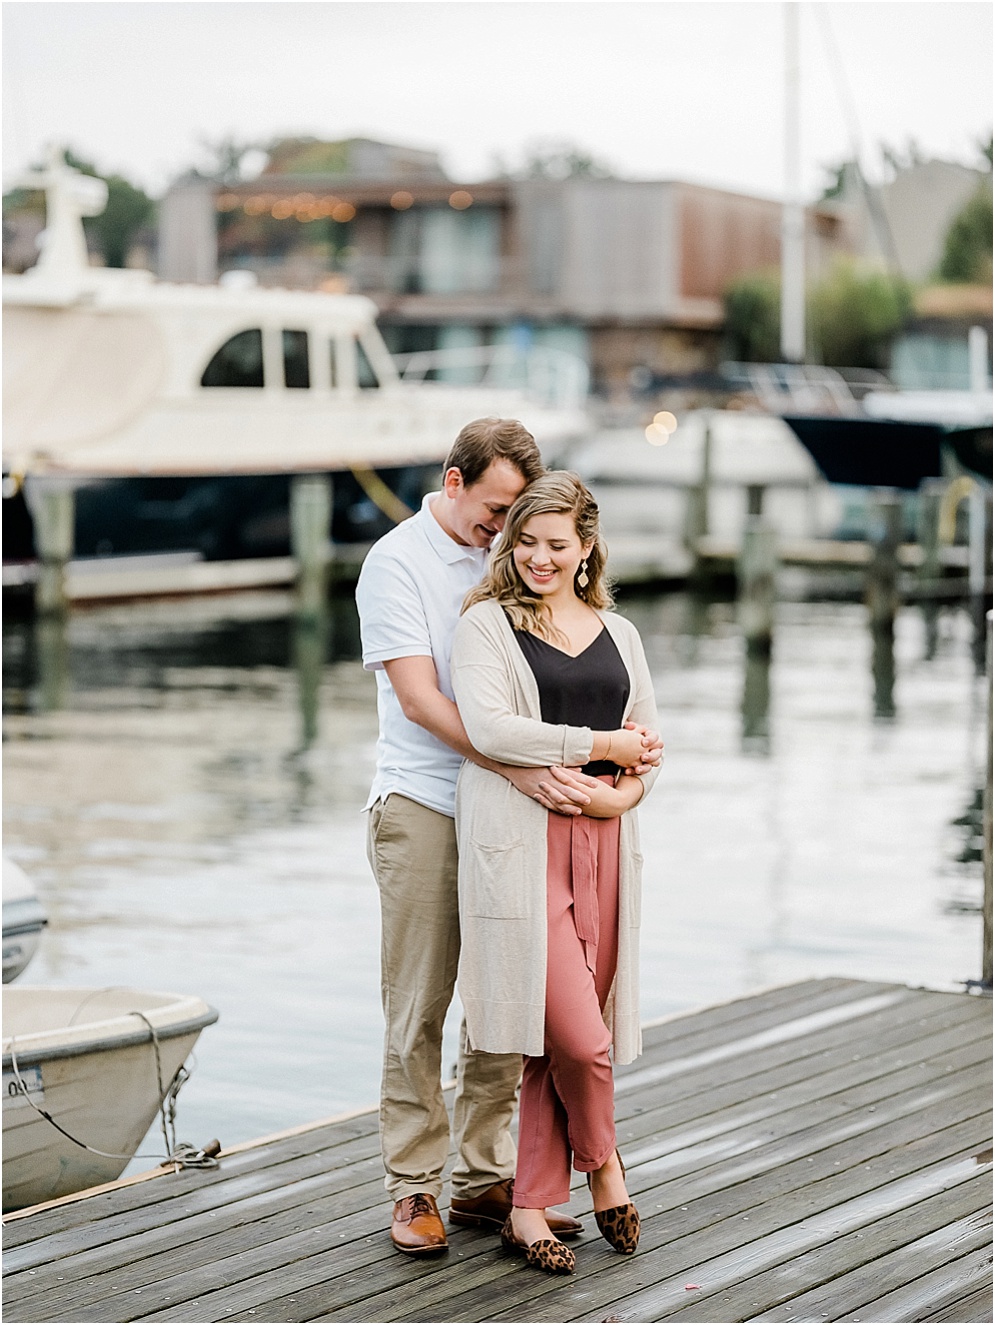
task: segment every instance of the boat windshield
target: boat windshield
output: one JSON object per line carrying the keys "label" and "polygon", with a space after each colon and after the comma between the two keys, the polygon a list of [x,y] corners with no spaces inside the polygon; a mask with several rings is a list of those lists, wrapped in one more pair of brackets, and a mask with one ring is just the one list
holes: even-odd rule
{"label": "boat windshield", "polygon": [[243,387],[260,388],[264,387],[262,329],[255,328],[238,333],[225,342],[209,362],[201,378],[201,387]]}
{"label": "boat windshield", "polygon": [[357,339],[355,343],[357,360],[357,384],[361,390],[377,389],[380,385],[379,379],[362,343]]}

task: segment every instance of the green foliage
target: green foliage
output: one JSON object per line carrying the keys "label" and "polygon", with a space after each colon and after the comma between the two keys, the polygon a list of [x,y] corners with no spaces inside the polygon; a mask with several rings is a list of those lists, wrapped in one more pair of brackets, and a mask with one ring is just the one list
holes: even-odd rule
{"label": "green foliage", "polygon": [[84,227],[88,235],[95,239],[107,266],[120,268],[125,266],[127,255],[136,232],[153,218],[156,204],[140,189],[118,174],[102,175],[93,164],[67,150],[65,156],[67,164],[85,174],[103,179],[108,186],[108,200],[104,211],[95,217],[85,219]]}
{"label": "green foliage", "polygon": [[828,366],[878,369],[886,367],[889,345],[906,321],[911,311],[911,293],[905,283],[883,271],[863,268],[850,260],[840,260],[828,276],[812,289],[808,301],[809,339],[820,362]]}
{"label": "green foliage", "polygon": [[[885,368],[891,341],[904,324],[911,310],[911,293],[905,284],[882,271],[864,269],[851,261],[841,260],[827,276],[809,292],[807,315],[808,340],[814,360],[833,367]],[[732,358],[745,362],[777,362],[780,358],[780,281],[776,273],[756,273],[744,276],[729,286],[724,296],[727,351]]]}
{"label": "green foliage", "polygon": [[728,287],[724,295],[725,329],[730,357],[741,362],[776,362],[780,357],[780,281],[775,273],[755,273],[740,278]]}
{"label": "green foliage", "polygon": [[223,184],[233,185],[240,182],[243,159],[250,152],[264,151],[260,144],[252,141],[239,139],[230,134],[219,139],[200,138],[200,144],[208,160],[206,171],[207,177]]}
{"label": "green foliage", "polygon": [[847,160],[830,165],[822,165],[826,176],[820,197],[822,201],[843,197],[847,190],[848,177],[854,168],[854,162]]}
{"label": "green foliage", "polygon": [[613,178],[615,173],[609,163],[596,157],[585,149],[566,140],[544,139],[535,141],[528,146],[523,167],[516,173],[527,178],[548,179],[563,179],[576,177],[595,178]]}
{"label": "green foliage", "polygon": [[350,141],[328,142],[306,137],[278,139],[266,148],[269,158],[264,174],[291,174],[295,175],[348,173],[350,164]]}
{"label": "green foliage", "polygon": [[982,184],[951,224],[945,240],[944,252],[939,271],[940,278],[944,281],[991,284],[993,272],[993,212],[992,187],[990,181]]}

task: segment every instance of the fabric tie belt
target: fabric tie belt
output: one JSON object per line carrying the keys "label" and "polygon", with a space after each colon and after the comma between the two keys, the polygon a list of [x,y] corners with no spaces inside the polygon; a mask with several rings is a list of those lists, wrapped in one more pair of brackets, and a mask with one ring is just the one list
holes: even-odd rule
{"label": "fabric tie belt", "polygon": [[[598,901],[598,829],[599,821],[581,815],[571,818],[571,870],[575,925],[578,936],[585,944],[585,959],[590,970],[594,972],[600,933],[600,915]],[[605,774],[599,779],[612,784],[615,779]]]}

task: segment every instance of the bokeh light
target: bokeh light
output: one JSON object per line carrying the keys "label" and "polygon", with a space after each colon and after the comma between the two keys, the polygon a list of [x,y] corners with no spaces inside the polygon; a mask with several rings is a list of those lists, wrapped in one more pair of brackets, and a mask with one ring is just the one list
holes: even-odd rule
{"label": "bokeh light", "polygon": [[390,201],[391,207],[397,210],[402,211],[409,208],[413,205],[414,199],[412,194],[405,190],[399,190],[392,194]]}
{"label": "bokeh light", "polygon": [[457,210],[464,210],[468,208],[472,205],[474,200],[472,194],[464,190],[456,190],[449,196],[449,205]]}
{"label": "bokeh light", "polygon": [[351,204],[347,202],[340,202],[332,209],[331,214],[332,219],[337,222],[343,223],[351,221],[356,216],[356,208]]}

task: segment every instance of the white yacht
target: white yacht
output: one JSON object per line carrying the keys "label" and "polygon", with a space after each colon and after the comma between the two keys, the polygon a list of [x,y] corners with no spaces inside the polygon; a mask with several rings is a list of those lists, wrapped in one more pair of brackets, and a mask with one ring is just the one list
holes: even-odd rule
{"label": "white yacht", "polygon": [[47,220],[39,262],[23,275],[3,276],[4,494],[11,499],[32,482],[68,483],[76,493],[76,556],[195,550],[208,557],[279,556],[288,540],[287,486],[294,472],[326,472],[338,476],[332,537],[343,541],[373,538],[415,504],[463,423],[494,414],[522,419],[545,449],[586,433],[586,365],[561,351],[496,349],[411,356],[402,374],[377,331],[375,303],[358,295],[260,288],[249,273],[229,273],[213,286],[164,283],[146,271],[89,267],[81,217],[100,213],[107,195],[103,182],[74,172],[55,151],[46,169],[20,182],[46,191]]}

